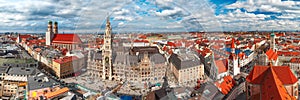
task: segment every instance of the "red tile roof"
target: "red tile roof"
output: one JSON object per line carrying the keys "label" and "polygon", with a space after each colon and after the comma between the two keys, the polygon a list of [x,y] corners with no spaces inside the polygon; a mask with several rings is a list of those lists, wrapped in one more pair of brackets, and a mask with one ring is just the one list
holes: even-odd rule
{"label": "red tile roof", "polygon": [[57,90],[53,92],[48,92],[50,93],[45,94],[45,97],[49,99],[60,95],[65,93],[69,91],[69,88],[65,87],[64,88]]}
{"label": "red tile roof", "polygon": [[82,44],[82,42],[78,35],[76,34],[54,34],[54,39],[53,37],[52,43],[61,44]]}
{"label": "red tile roof", "polygon": [[220,45],[213,45],[212,48],[217,49],[221,49],[224,48]]}
{"label": "red tile roof", "polygon": [[255,43],[259,43],[261,40],[261,38],[255,38],[254,41]]}
{"label": "red tile roof", "polygon": [[292,63],[300,63],[300,58],[293,58],[289,61]]}
{"label": "red tile roof", "polygon": [[235,41],[233,37],[231,43],[231,48],[235,48]]}
{"label": "red tile roof", "polygon": [[22,39],[30,38],[32,36],[30,35],[19,35],[19,38]]}
{"label": "red tile roof", "polygon": [[37,52],[39,52],[43,49],[39,48],[36,48],[35,51]]}
{"label": "red tile roof", "polygon": [[286,36],[282,33],[278,33],[277,32],[276,37],[279,37]]}
{"label": "red tile roof", "polygon": [[38,41],[42,43],[47,41],[44,39],[39,39]]}
{"label": "red tile roof", "polygon": [[57,63],[61,64],[73,61],[74,60],[78,59],[78,57],[74,56],[68,56],[54,60],[53,61]]}
{"label": "red tile roof", "polygon": [[195,50],[199,53],[204,57],[209,53],[211,53],[211,50],[207,48],[203,48],[203,50],[197,50],[199,49]]}
{"label": "red tile roof", "polygon": [[167,42],[167,45],[173,47],[181,47],[182,46],[182,42],[178,41],[174,41],[176,42]]}
{"label": "red tile roof", "polygon": [[218,72],[219,74],[227,71],[228,70],[227,66],[226,59],[222,60],[215,60],[215,63],[218,69]]}
{"label": "red tile roof", "polygon": [[273,49],[269,49],[266,53],[267,56],[269,60],[277,60],[278,56],[277,51],[276,53]]}
{"label": "red tile roof", "polygon": [[149,43],[149,41],[147,40],[135,40],[132,42],[140,42]]}
{"label": "red tile roof", "polygon": [[169,42],[168,40],[167,44],[168,46],[172,46],[175,47],[175,44],[173,42]]}
{"label": "red tile roof", "polygon": [[288,66],[271,66],[273,67],[265,66],[254,66],[253,70],[250,73],[247,77],[246,79],[249,83],[256,84],[262,84],[263,80],[265,80],[266,77],[265,76],[270,73],[267,72],[268,68],[269,69],[275,70],[273,71],[276,72],[271,74],[276,74],[281,82],[285,85],[289,84],[293,84],[297,82],[297,79],[294,74],[293,74]]}
{"label": "red tile roof", "polygon": [[185,43],[185,47],[189,47],[194,45],[194,41],[186,41]]}
{"label": "red tile roof", "polygon": [[147,36],[143,34],[138,36],[140,37],[138,38],[145,39],[147,38]]}
{"label": "red tile roof", "polygon": [[18,40],[16,39],[18,38],[11,37],[10,39],[14,41]]}
{"label": "red tile roof", "polygon": [[69,50],[65,48],[64,47],[61,51],[63,55],[66,55],[68,51]]}
{"label": "red tile roof", "polygon": [[216,85],[219,89],[220,87],[221,92],[226,95],[227,94],[228,94],[236,83],[234,79],[230,76],[224,76],[223,79],[223,83],[222,81],[219,85],[218,82]]}
{"label": "red tile roof", "polygon": [[196,44],[199,44],[203,42],[200,40],[196,40]]}
{"label": "red tile roof", "polygon": [[172,49],[169,49],[168,52],[168,54],[173,54],[173,53]]}
{"label": "red tile roof", "polygon": [[[278,77],[278,76],[275,71],[271,68],[269,68],[264,72],[266,73],[264,77],[265,77],[263,81],[262,79],[261,90],[261,95],[262,93],[261,98],[263,100],[269,100],[276,99],[287,100],[285,99],[291,100],[292,98],[287,92],[285,88],[282,83]],[[270,92],[271,91],[273,92]]]}
{"label": "red tile roof", "polygon": [[243,59],[245,57],[245,53],[243,52],[242,52],[238,54],[239,58]]}
{"label": "red tile roof", "polygon": [[162,50],[164,51],[168,49],[167,46],[163,46]]}
{"label": "red tile roof", "polygon": [[277,51],[278,55],[283,56],[296,56],[300,55],[300,52],[296,52],[282,51],[278,51],[278,53]]}

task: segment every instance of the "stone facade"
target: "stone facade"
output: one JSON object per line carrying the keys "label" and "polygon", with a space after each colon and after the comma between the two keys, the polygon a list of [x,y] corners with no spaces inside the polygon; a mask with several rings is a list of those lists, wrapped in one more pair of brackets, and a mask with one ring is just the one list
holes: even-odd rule
{"label": "stone facade", "polygon": [[123,43],[117,43],[113,44],[112,39],[111,29],[109,20],[107,18],[106,28],[106,32],[104,36],[104,44],[101,49],[92,49],[90,48],[88,53],[87,68],[88,74],[94,77],[98,77],[107,80],[126,80],[134,82],[149,82],[154,83],[162,81],[166,71],[167,65],[166,60],[163,55],[159,53],[158,47],[149,46],[135,47],[134,46],[128,47],[121,45]]}

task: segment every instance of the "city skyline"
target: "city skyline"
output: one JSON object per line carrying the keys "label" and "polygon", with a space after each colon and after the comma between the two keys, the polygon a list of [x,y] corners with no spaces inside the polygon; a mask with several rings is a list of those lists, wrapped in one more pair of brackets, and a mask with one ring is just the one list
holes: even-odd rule
{"label": "city skyline", "polygon": [[151,100],[242,100],[250,99],[257,100],[269,100],[273,99],[284,100],[299,100],[300,58],[300,36],[298,20],[299,1],[263,0],[190,0],[118,0],[106,1],[86,0],[74,1],[48,0],[42,1],[22,0],[0,1],[0,48],[0,99],[7,100],[11,99],[42,100]]}
{"label": "city skyline", "polygon": [[57,21],[59,24],[60,33],[103,33],[105,29],[105,17],[110,16],[113,32],[119,33],[126,32],[178,32],[201,31],[253,31],[257,30],[264,31],[278,30],[287,31],[294,31],[299,30],[299,16],[300,14],[299,1],[279,0],[269,0],[265,1],[251,0],[195,0],[187,2],[184,0],[137,0],[127,1],[123,0],[103,1],[90,0],[74,1],[60,1],[56,0],[34,1],[27,1],[15,0],[11,1],[1,1],[0,8],[1,10],[0,15],[4,17],[1,18],[1,32],[9,32],[11,31],[23,33],[45,33],[48,20]]}

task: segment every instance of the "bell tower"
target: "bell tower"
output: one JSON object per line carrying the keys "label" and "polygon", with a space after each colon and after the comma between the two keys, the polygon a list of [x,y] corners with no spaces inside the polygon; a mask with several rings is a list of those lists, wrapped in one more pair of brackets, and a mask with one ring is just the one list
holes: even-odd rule
{"label": "bell tower", "polygon": [[238,55],[238,53],[237,55],[235,51],[236,45],[235,44],[235,40],[236,39],[232,38],[231,49],[231,53],[228,60],[229,74],[233,76],[234,76],[240,73],[240,69],[238,61],[239,60]]}
{"label": "bell tower", "polygon": [[112,31],[109,19],[109,17],[107,17],[106,26],[106,28],[104,38],[104,43],[103,47],[104,46],[102,54],[102,57],[105,59],[102,59],[103,73],[102,77],[104,80],[109,79],[107,80],[112,80],[113,78],[113,73],[112,58],[112,38],[111,29]]}
{"label": "bell tower", "polygon": [[54,24],[53,31],[54,34],[58,34],[58,24],[55,20]]}
{"label": "bell tower", "polygon": [[51,45],[51,43],[53,36],[53,30],[51,29],[53,29],[52,25],[52,21],[48,21],[48,28],[46,34],[46,45],[49,45],[47,46]]}
{"label": "bell tower", "polygon": [[270,40],[271,38],[270,43],[270,48],[271,48],[275,51],[276,51],[275,42],[275,35],[273,30],[272,33],[270,35]]}

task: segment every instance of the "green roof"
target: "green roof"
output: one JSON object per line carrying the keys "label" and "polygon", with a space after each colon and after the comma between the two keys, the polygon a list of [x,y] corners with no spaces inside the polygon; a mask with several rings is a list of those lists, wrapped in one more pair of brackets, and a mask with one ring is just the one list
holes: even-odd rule
{"label": "green roof", "polygon": [[161,86],[161,84],[160,83],[156,83],[156,86]]}
{"label": "green roof", "polygon": [[33,63],[36,61],[33,59],[22,59],[8,58],[9,59],[0,58],[0,66],[4,63],[13,63],[17,64],[26,63]]}
{"label": "green roof", "polygon": [[273,29],[271,35],[273,38],[275,35]]}

